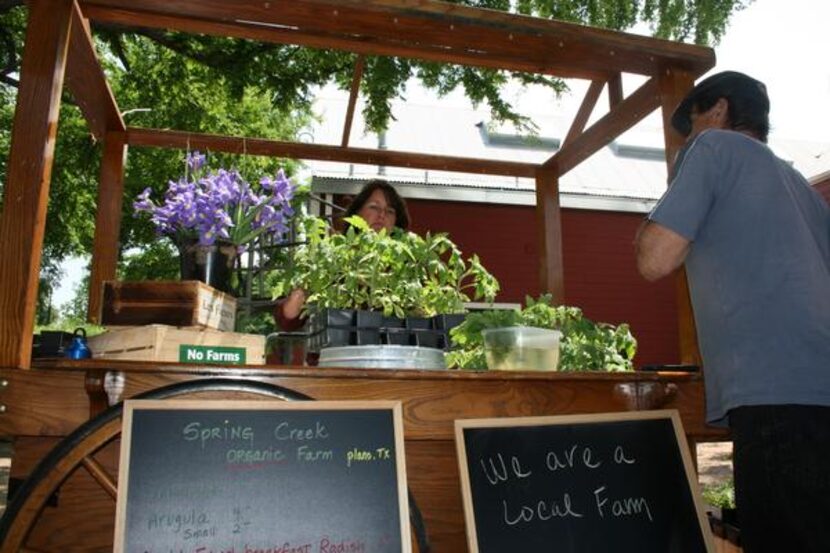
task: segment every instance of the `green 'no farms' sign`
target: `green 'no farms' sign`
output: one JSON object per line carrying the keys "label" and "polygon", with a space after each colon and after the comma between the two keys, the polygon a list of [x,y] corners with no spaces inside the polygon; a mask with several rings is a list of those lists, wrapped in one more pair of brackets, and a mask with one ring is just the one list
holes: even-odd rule
{"label": "green 'no farms' sign", "polygon": [[246,349],[241,347],[200,346],[183,344],[179,348],[179,361],[183,363],[198,363],[221,364],[242,365],[246,365]]}

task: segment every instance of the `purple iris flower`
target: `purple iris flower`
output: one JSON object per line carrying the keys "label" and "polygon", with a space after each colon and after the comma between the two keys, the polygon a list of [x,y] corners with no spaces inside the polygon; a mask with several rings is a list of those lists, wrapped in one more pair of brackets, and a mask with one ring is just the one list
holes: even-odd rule
{"label": "purple iris flower", "polygon": [[133,205],[136,213],[147,213],[159,234],[173,236],[189,235],[198,238],[200,244],[207,246],[220,240],[232,242],[240,253],[247,251],[249,242],[265,234],[277,240],[281,240],[287,231],[287,222],[294,213],[289,204],[293,197],[295,188],[282,169],[273,177],[262,177],[255,187],[247,182],[238,171],[221,169],[208,172],[201,171],[206,161],[206,156],[195,151],[187,155],[186,161],[190,173],[198,172],[198,177],[183,177],[169,181],[161,204],[157,204],[150,198],[152,190],[148,187],[138,195]]}
{"label": "purple iris flower", "polygon": [[191,172],[195,172],[200,170],[203,166],[206,160],[206,155],[201,154],[197,151],[188,154],[186,158],[186,162],[188,167]]}

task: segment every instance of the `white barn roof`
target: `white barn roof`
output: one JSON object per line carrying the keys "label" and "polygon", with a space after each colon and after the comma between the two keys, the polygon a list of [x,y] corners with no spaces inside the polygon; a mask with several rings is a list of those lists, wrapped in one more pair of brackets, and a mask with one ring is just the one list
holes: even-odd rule
{"label": "white barn roof", "polygon": [[[365,133],[360,102],[356,108],[350,145],[376,149],[381,141],[390,150],[539,163],[548,158],[568,132],[580,95],[558,101],[547,97],[544,103],[533,101],[534,107],[547,105],[548,109],[528,108],[520,100],[517,104],[523,113],[529,113],[538,128],[538,137],[527,139],[516,135],[512,128],[492,128],[485,109],[473,109],[465,99],[458,97],[435,100],[416,89],[410,101],[393,103],[394,119],[384,137]],[[666,166],[663,148],[663,134],[658,116],[653,115],[562,177],[560,185],[562,207],[641,212],[648,212],[666,188]],[[308,161],[307,165],[313,177],[312,186],[317,193],[354,193],[365,180],[381,176],[394,184],[405,197],[459,201],[535,205],[534,183],[532,179],[402,168],[355,165],[336,162]],[[320,120],[305,134],[307,140],[320,144],[339,144],[342,136],[348,97],[339,91],[326,90],[318,98],[315,108]],[[771,147],[808,177],[830,168],[830,144],[780,139],[773,132],[770,137]]]}

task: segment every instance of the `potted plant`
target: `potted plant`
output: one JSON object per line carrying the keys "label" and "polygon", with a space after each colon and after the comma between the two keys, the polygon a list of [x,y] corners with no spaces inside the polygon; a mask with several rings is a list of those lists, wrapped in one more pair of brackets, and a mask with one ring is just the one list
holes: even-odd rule
{"label": "potted plant", "polygon": [[733,524],[737,524],[737,519],[734,486],[732,479],[723,482],[703,487],[702,494],[705,501],[711,506],[717,509],[716,513],[723,522]]}
{"label": "potted plant", "polygon": [[735,501],[734,482],[730,479],[720,483],[703,487],[702,494],[703,498],[711,508],[708,514],[711,527],[713,532],[717,538],[731,542],[736,546],[740,546],[740,532]]}
{"label": "potted plant", "polygon": [[175,181],[169,181],[162,202],[157,204],[151,199],[152,189],[148,187],[138,197],[133,206],[137,215],[149,215],[158,234],[172,239],[180,252],[182,280],[198,279],[224,291],[229,291],[229,276],[238,254],[245,252],[251,242],[265,235],[281,240],[288,229],[287,223],[293,212],[290,203],[296,189],[280,168],[275,175],[264,175],[252,185],[236,170],[210,170],[205,166],[206,156],[197,152],[187,153],[184,175]]}
{"label": "potted plant", "polygon": [[400,229],[373,231],[360,216],[347,218],[349,225],[345,233],[332,233],[326,221],[313,217],[307,218],[302,224],[305,243],[295,250],[290,268],[271,277],[274,297],[286,295],[291,289],[302,288],[307,292],[308,304],[318,309],[351,309],[356,311],[355,322],[357,332],[377,327],[397,344],[402,340],[401,329],[406,328],[420,342],[438,346],[431,317],[447,313],[464,313],[464,302],[479,298],[491,302],[499,288],[498,282],[481,264],[476,255],[466,259],[445,234],[428,234],[424,237]]}
{"label": "potted plant", "polygon": [[636,341],[625,323],[615,326],[605,323],[596,323],[584,317],[580,308],[565,306],[553,306],[551,295],[543,295],[537,300],[527,296],[525,308],[520,310],[496,310],[484,311],[468,315],[465,321],[450,332],[454,348],[447,354],[447,366],[465,369],[487,369],[487,364],[482,333],[483,329],[522,326],[559,330],[562,334],[560,346],[559,371],[624,371],[633,370],[632,360],[636,352]]}

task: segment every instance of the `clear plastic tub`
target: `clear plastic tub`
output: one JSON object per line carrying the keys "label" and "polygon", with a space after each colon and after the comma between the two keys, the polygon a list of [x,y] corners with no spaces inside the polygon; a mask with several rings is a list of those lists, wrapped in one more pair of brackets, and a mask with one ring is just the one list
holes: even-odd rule
{"label": "clear plastic tub", "polygon": [[562,335],[561,331],[531,327],[505,327],[501,328],[486,329],[482,331],[488,368],[492,370],[558,370],[560,340]]}

